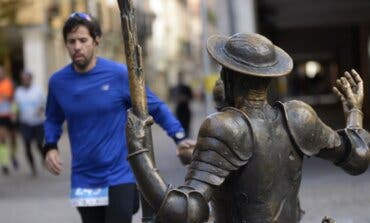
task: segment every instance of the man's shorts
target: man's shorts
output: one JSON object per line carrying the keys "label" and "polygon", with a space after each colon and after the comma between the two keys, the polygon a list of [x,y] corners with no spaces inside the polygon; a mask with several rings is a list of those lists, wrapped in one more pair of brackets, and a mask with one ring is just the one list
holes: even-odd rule
{"label": "man's shorts", "polygon": [[13,128],[13,124],[10,117],[0,117],[0,127],[4,127],[8,129],[9,130],[11,130]]}

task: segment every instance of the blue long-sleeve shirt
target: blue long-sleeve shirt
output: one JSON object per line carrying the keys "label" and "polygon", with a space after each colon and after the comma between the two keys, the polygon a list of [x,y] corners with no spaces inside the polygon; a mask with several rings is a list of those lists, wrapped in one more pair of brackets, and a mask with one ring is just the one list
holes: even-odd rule
{"label": "blue long-sleeve shirt", "polygon": [[[98,57],[95,68],[82,74],[75,71],[72,64],[70,64],[53,74],[50,79],[46,110],[45,133],[45,140],[47,144],[56,144],[62,132],[62,125],[65,119],[67,123],[72,156],[72,170],[71,183],[72,188],[91,188],[111,186],[119,184],[135,182],[134,176],[126,159],[127,155],[125,128],[127,117],[127,109],[131,107],[127,66],[112,61]],[[179,122],[172,114],[169,109],[159,98],[146,88],[149,113],[154,119],[175,141],[179,140],[183,132],[183,128]]]}

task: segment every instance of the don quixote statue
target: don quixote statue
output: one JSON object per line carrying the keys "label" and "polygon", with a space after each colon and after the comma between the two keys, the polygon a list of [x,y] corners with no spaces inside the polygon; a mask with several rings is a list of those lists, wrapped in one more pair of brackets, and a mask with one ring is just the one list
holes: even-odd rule
{"label": "don quixote statue", "polygon": [[[128,159],[135,174],[140,190],[156,214],[154,222],[169,223],[194,223],[209,222],[209,206],[211,202],[214,222],[221,223],[300,223],[302,212],[300,208],[298,196],[301,181],[302,165],[304,157],[316,156],[331,162],[351,175],[358,175],[367,170],[369,159],[369,135],[362,125],[363,82],[359,74],[354,70],[347,72],[336,81],[333,91],[341,99],[346,117],[346,126],[339,130],[334,130],[321,121],[313,109],[307,104],[301,101],[276,102],[270,105],[267,100],[267,89],[272,79],[287,75],[292,71],[293,62],[290,56],[264,36],[257,34],[238,33],[229,37],[216,35],[208,38],[207,49],[211,57],[221,65],[220,80],[217,84],[214,91],[218,112],[208,116],[201,125],[194,151],[187,151],[190,155],[190,162],[184,184],[178,187],[168,185],[157,170],[147,140],[147,128],[152,124],[151,116],[141,117],[130,111],[127,127],[127,138],[129,150]],[[332,222],[327,217],[324,222]]]}

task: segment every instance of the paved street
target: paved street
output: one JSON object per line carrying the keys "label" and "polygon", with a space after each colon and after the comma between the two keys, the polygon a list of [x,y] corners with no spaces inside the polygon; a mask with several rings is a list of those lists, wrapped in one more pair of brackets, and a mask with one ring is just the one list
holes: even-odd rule
{"label": "paved street", "polygon": [[[21,163],[21,169],[16,172],[12,171],[11,176],[6,177],[0,176],[0,223],[24,223],[28,222],[43,223],[80,223],[79,217],[76,210],[69,205],[68,195],[69,179],[69,150],[67,137],[64,135],[61,142],[61,147],[64,163],[64,173],[58,177],[53,176],[44,170],[40,171],[39,178],[31,178],[26,164],[24,160],[23,152],[20,142],[18,153]],[[352,177],[326,162],[313,158],[306,160],[303,171],[303,180],[300,194],[302,207],[306,212],[301,223],[318,223],[326,215],[337,219],[337,223],[370,223],[370,171],[358,177]],[[158,126],[153,126],[153,132],[157,163],[160,170],[170,184],[179,185],[182,181],[186,171],[179,163],[175,155],[175,147],[173,143]],[[197,129],[204,114],[198,105],[193,108],[198,111],[193,123],[193,129]],[[134,223],[140,222],[140,213],[135,216]]]}

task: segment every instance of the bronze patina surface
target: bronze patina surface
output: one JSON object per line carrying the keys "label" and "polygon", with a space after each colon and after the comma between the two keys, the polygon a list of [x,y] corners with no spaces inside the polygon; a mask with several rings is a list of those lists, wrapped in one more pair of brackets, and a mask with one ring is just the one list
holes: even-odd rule
{"label": "bronze patina surface", "polygon": [[209,39],[207,46],[209,54],[222,66],[221,79],[216,86],[215,94],[219,111],[207,117],[200,128],[197,141],[185,181],[184,185],[176,188],[167,185],[154,166],[144,142],[145,136],[143,129],[153,122],[150,118],[143,119],[130,112],[127,130],[127,138],[129,149],[129,160],[141,189],[145,197],[157,213],[156,221],[164,223],[182,222],[186,223],[207,222],[209,218],[209,201],[213,207],[214,221],[218,223],[290,223],[299,222],[302,214],[299,203],[298,194],[301,181],[302,162],[305,157],[316,156],[330,161],[350,174],[355,175],[361,174],[367,169],[369,161],[369,133],[362,128],[363,81],[357,71],[346,72],[344,76],[338,79],[334,91],[341,100],[346,113],[346,125],[344,129],[334,130],[322,122],[310,106],[301,101],[277,102],[271,105],[267,101],[267,89],[271,79],[289,74],[293,66],[291,57],[266,38],[258,34],[236,34],[230,37],[214,36]]}

